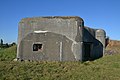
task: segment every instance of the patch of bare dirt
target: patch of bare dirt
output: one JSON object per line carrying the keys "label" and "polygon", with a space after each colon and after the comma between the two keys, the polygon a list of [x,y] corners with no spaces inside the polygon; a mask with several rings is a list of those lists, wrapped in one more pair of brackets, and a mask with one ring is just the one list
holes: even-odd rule
{"label": "patch of bare dirt", "polygon": [[120,41],[114,40],[110,40],[108,46],[106,47],[112,47],[119,46],[120,48]]}
{"label": "patch of bare dirt", "polygon": [[110,40],[109,43],[106,48],[105,55],[109,55],[118,54],[119,53],[120,55],[120,41],[114,40]]}

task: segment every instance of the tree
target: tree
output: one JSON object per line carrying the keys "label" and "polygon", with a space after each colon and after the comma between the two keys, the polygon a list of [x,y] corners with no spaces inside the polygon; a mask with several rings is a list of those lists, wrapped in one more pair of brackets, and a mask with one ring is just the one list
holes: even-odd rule
{"label": "tree", "polygon": [[5,45],[5,48],[8,48],[9,46],[9,44],[7,42]]}
{"label": "tree", "polygon": [[1,38],[1,43],[0,44],[3,45],[3,40]]}
{"label": "tree", "polygon": [[14,42],[11,44],[9,44],[9,47],[16,45],[16,43]]}

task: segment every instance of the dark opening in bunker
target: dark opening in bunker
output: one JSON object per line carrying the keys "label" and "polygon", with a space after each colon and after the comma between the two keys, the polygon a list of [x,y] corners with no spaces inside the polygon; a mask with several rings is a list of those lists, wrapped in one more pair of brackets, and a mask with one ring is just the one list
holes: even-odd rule
{"label": "dark opening in bunker", "polygon": [[85,62],[86,60],[90,60],[91,58],[91,43],[85,42],[84,45],[84,58]]}
{"label": "dark opening in bunker", "polygon": [[42,50],[42,44],[33,44],[33,51],[37,51]]}

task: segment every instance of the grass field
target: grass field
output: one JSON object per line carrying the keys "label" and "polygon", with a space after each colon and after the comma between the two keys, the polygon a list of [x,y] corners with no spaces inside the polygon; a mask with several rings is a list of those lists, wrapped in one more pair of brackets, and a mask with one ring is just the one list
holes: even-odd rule
{"label": "grass field", "polygon": [[79,62],[49,62],[45,61],[35,62],[37,61],[31,62],[22,62],[16,61],[18,62],[11,61],[15,58],[16,54],[16,46],[14,46],[7,49],[4,49],[0,50],[0,80],[120,80],[120,54],[108,55],[107,55],[104,57],[91,62],[89,61],[83,63]]}

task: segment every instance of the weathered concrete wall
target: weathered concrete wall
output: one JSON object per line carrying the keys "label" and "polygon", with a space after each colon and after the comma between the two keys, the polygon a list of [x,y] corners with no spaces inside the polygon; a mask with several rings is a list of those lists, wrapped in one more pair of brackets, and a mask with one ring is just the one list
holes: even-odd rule
{"label": "weathered concrete wall", "polygon": [[[74,16],[76,17],[46,17],[28,18],[22,19],[20,23],[19,24],[18,44],[17,53],[17,58],[21,59],[22,60],[39,60],[58,61],[81,61],[92,60],[97,58],[102,57],[104,51],[105,39],[106,33],[105,35],[104,31],[99,30],[90,28],[88,27],[84,27],[84,22],[82,18],[78,17]],[[41,44],[42,46],[41,50],[39,51],[33,51],[33,45],[36,44]]]}
{"label": "weathered concrete wall", "polygon": [[[105,49],[104,47],[105,45],[105,39],[106,33],[105,35],[103,31],[102,31],[98,33],[95,33],[100,29],[94,29],[87,27],[86,26],[83,30],[83,37],[84,35],[83,40],[84,43],[89,43],[91,46],[90,58],[92,59],[96,59],[102,57]],[[84,49],[83,51],[83,56],[84,54]],[[85,58],[84,56],[83,58]],[[96,36],[97,36],[97,37],[96,38]],[[83,46],[83,48],[84,48],[84,47]]]}
{"label": "weathered concrete wall", "polygon": [[20,40],[27,35],[27,34],[32,33],[35,31],[45,31],[52,32],[68,36],[70,38],[75,39],[76,35],[77,35],[78,25],[81,25],[80,20],[82,21],[82,19],[78,17],[65,17],[67,18],[61,17],[56,18],[52,17],[54,18],[50,17],[51,18],[43,17],[44,18],[40,17],[40,18],[38,17],[36,18],[28,18],[22,19],[19,25],[19,38]]}
{"label": "weathered concrete wall", "polygon": [[[71,61],[75,60],[75,57],[72,51],[71,52],[72,41],[70,40],[66,37],[59,34],[51,33],[52,32],[48,32],[46,33],[41,34],[39,33],[32,33],[25,37],[23,41],[22,39],[21,46],[23,46],[20,51],[22,51],[19,53],[24,53],[20,56],[24,61],[24,59],[33,60],[47,60],[51,61],[49,60],[60,61],[58,60],[64,61],[68,60]],[[43,45],[43,47],[42,51],[33,51],[33,44],[35,43],[39,43]],[[63,47],[61,48],[62,50],[60,54],[60,47]],[[60,55],[61,53],[61,57],[60,59]],[[61,44],[62,42],[62,46]]]}
{"label": "weathered concrete wall", "polygon": [[[18,46],[18,53],[17,57],[20,58],[18,57],[25,59],[29,59],[27,58],[33,59],[33,56],[38,54],[34,54],[31,47],[34,42],[39,42],[43,43],[45,45],[43,53],[49,54],[49,56],[52,56],[56,54],[60,54],[60,51],[58,47],[60,46],[60,42],[62,42],[62,54],[64,55],[62,55],[64,59],[62,60],[74,60],[74,57],[76,60],[80,60],[80,56],[81,46],[80,41],[82,38],[82,32],[79,30],[81,25],[82,28],[83,20],[81,18],[75,17],[69,17],[63,18],[65,17],[53,18],[48,18],[44,17],[46,18],[27,18],[22,20],[19,25],[19,29]],[[58,60],[57,56],[53,58],[53,57],[46,59],[49,60]],[[43,32],[45,36],[44,37],[40,36]],[[35,33],[36,34],[38,34],[38,37],[35,37]],[[41,59],[36,57],[35,57],[34,59]],[[31,34],[34,34],[33,36],[29,35]],[[60,37],[56,36],[58,35],[62,36]],[[30,57],[31,54],[33,54],[31,58]],[[46,41],[46,43],[44,43],[42,42]],[[58,44],[58,46],[56,45],[53,44]],[[32,39],[36,39],[34,40],[30,40]],[[22,47],[22,48],[19,47],[23,46]],[[23,56],[20,55],[22,54]],[[29,57],[24,57],[27,56]],[[26,38],[27,36],[27,40]],[[29,37],[30,39],[28,39]],[[45,47],[46,45],[46,49]],[[29,52],[28,50],[29,48]],[[58,57],[60,57],[59,55]],[[50,34],[51,33],[53,34]],[[48,35],[50,36],[47,36]],[[52,37],[53,36],[55,37]],[[60,40],[62,41],[59,41]],[[77,40],[79,41],[76,41]],[[50,47],[47,47],[48,46]],[[47,52],[44,52],[45,51]],[[57,59],[54,59],[55,58]]]}
{"label": "weathered concrete wall", "polygon": [[97,40],[101,42],[103,46],[103,56],[104,54],[105,48],[106,44],[105,46],[106,42],[105,43],[106,39],[106,32],[104,30],[100,29],[98,30],[96,30],[96,36],[95,36]]}

